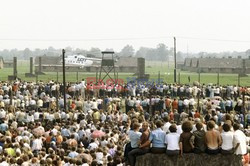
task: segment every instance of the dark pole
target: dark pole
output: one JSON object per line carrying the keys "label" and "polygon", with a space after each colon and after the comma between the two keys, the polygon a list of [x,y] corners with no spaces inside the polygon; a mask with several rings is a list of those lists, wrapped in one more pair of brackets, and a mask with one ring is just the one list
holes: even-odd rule
{"label": "dark pole", "polygon": [[117,71],[116,78],[116,84],[118,84],[118,73]]}
{"label": "dark pole", "polygon": [[246,116],[245,109],[245,93],[246,89],[244,88],[243,88],[242,95],[242,99],[243,101],[242,106],[242,110],[244,118],[244,129],[246,126],[246,120],[245,122],[246,118],[245,120]]}
{"label": "dark pole", "polygon": [[174,83],[176,83],[176,39],[174,36]]}
{"label": "dark pole", "polygon": [[59,93],[58,86],[58,82],[57,80],[56,91],[56,107],[58,111],[59,109],[59,102],[58,104],[59,100]]}
{"label": "dark pole", "polygon": [[200,85],[200,69],[197,71],[199,72],[198,75],[198,81]]}
{"label": "dark pole", "polygon": [[98,67],[96,67],[96,85],[98,82]]}
{"label": "dark pole", "polygon": [[180,71],[178,74],[178,84],[180,84]]}
{"label": "dark pole", "polygon": [[41,73],[42,71],[42,57],[39,57],[39,72],[37,73]]}
{"label": "dark pole", "polygon": [[30,57],[30,74],[33,74],[33,57]]}
{"label": "dark pole", "polygon": [[160,71],[158,71],[158,85],[160,82]]}
{"label": "dark pole", "polygon": [[217,73],[217,84],[219,87],[219,81],[220,83],[219,76],[219,70]]}
{"label": "dark pole", "polygon": [[200,89],[200,85],[198,90],[198,94],[197,98],[198,96],[197,107],[198,112],[200,112],[201,108],[200,110],[200,94],[201,90]]}
{"label": "dark pole", "polygon": [[62,58],[63,62],[63,88],[64,102],[64,110],[66,111],[67,110],[66,99],[66,87],[65,72],[65,51],[63,48],[62,52],[62,56],[63,60]]}
{"label": "dark pole", "polygon": [[38,83],[38,73],[36,73],[36,83]]}
{"label": "dark pole", "polygon": [[11,88],[10,90],[10,105],[12,105],[13,101],[13,92]]}
{"label": "dark pole", "polygon": [[13,74],[15,78],[14,79],[18,78],[17,77],[17,57],[13,57]]}
{"label": "dark pole", "polygon": [[240,72],[238,75],[238,86],[240,86]]}
{"label": "dark pole", "polygon": [[79,75],[78,74],[79,74],[77,70],[77,75],[76,74],[77,78],[77,82],[79,81],[79,77],[78,79]]}

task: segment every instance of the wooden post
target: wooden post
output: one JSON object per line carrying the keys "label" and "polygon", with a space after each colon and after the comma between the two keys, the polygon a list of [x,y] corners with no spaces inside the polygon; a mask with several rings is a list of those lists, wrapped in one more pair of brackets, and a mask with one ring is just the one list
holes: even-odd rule
{"label": "wooden post", "polygon": [[36,75],[36,83],[38,83],[38,72]]}
{"label": "wooden post", "polygon": [[160,71],[158,71],[158,84],[160,84]]}
{"label": "wooden post", "polygon": [[238,75],[238,86],[240,86],[240,72]]}
{"label": "wooden post", "polygon": [[243,87],[242,96],[243,96],[242,98],[243,102],[242,105],[242,110],[244,118],[244,129],[246,126],[246,119],[245,106],[245,93],[246,89],[244,88]]}
{"label": "wooden post", "polygon": [[[59,108],[59,102],[58,104],[59,98],[59,92],[57,84],[56,87],[56,107],[58,112]],[[58,82],[57,83],[58,85]]]}
{"label": "wooden post", "polygon": [[174,67],[175,65],[174,70],[174,83],[176,83],[176,39],[174,36]]}
{"label": "wooden post", "polygon": [[66,86],[65,71],[65,51],[63,48],[62,52],[62,56],[63,60],[62,58],[63,62],[63,89],[64,103],[64,110],[66,111],[67,110],[66,95]]}
{"label": "wooden post", "polygon": [[200,85],[200,68],[198,71],[198,81]]}
{"label": "wooden post", "polygon": [[178,74],[178,83],[179,85],[181,80],[180,79],[180,71]]}
{"label": "wooden post", "polygon": [[77,83],[79,80],[78,75],[79,77],[78,72],[77,70],[76,76],[77,78]]}
{"label": "wooden post", "polygon": [[220,82],[219,77],[219,70],[217,73],[217,84],[219,87]]}

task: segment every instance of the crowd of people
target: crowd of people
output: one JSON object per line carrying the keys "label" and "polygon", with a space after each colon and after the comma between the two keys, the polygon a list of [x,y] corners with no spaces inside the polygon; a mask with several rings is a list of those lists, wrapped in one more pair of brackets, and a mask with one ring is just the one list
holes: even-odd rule
{"label": "crowd of people", "polygon": [[244,160],[248,162],[249,134],[250,116],[250,91],[249,87],[206,85],[184,85],[161,83],[132,82],[120,84],[98,84],[82,80],[81,82],[67,84],[65,92],[66,98],[66,105],[64,105],[64,85],[53,81],[45,83],[41,81],[36,83],[22,81],[8,82],[0,81],[0,165],[20,165],[24,166],[49,165],[68,166],[72,165],[93,166],[110,166],[135,165],[137,156],[147,153],[166,153],[166,155],[181,155],[185,153],[231,154],[242,155]]}

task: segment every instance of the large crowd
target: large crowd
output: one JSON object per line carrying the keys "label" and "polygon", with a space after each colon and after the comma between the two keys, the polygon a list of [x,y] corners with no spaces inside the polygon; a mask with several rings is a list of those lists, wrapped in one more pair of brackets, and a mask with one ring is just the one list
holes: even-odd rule
{"label": "large crowd", "polygon": [[184,85],[161,83],[132,82],[120,84],[97,84],[93,82],[84,81],[73,83],[68,83],[65,89],[66,107],[64,103],[64,86],[52,80],[46,83],[41,81],[36,83],[17,80],[13,82],[0,82],[0,166],[15,165],[29,166],[48,165],[69,166],[73,165],[90,166],[112,166],[135,165],[137,156],[147,153],[166,153],[166,155],[182,155],[186,153],[230,154],[241,155],[244,163],[248,165],[250,114],[250,88],[233,85],[219,86],[210,84],[206,85]]}

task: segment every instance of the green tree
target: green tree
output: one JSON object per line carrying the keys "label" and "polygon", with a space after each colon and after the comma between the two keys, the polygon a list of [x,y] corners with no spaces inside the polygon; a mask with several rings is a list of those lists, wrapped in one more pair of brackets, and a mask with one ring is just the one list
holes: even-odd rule
{"label": "green tree", "polygon": [[97,57],[101,57],[102,53],[101,55],[101,50],[99,48],[95,48],[93,47],[86,53],[88,54],[95,55]]}
{"label": "green tree", "polygon": [[120,51],[119,55],[122,56],[126,57],[130,56],[134,56],[135,52],[134,48],[132,46],[128,45],[127,45]]}
{"label": "green tree", "polygon": [[149,49],[150,48],[144,47],[139,47],[141,48],[137,51],[135,55],[136,57],[140,57],[145,58]]}
{"label": "green tree", "polygon": [[27,60],[28,59],[30,59],[28,58],[33,56],[33,55],[32,51],[28,48],[25,48],[23,52],[23,58]]}
{"label": "green tree", "polygon": [[167,46],[165,44],[161,43],[159,45],[158,43],[156,50],[155,49],[156,55],[156,59],[154,60],[166,61],[167,60],[169,55],[168,54]]}

